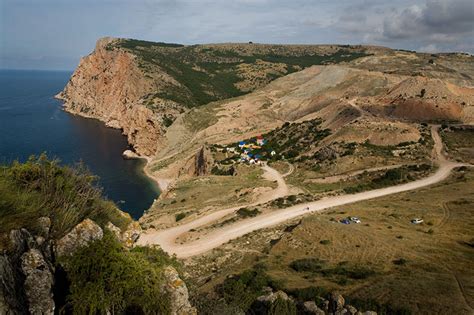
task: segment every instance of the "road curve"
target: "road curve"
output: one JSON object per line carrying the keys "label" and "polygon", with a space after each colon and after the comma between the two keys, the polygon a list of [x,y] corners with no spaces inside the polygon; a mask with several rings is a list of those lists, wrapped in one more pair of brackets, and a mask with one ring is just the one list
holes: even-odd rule
{"label": "road curve", "polygon": [[[182,225],[159,231],[149,230],[142,235],[138,241],[139,245],[159,244],[163,250],[180,258],[185,258],[201,254],[217,247],[231,240],[260,229],[273,226],[308,213],[319,212],[325,209],[361,201],[417,189],[435,184],[447,178],[453,168],[466,165],[447,161],[442,153],[442,142],[437,131],[438,127],[432,126],[432,133],[434,144],[434,151],[439,167],[436,172],[425,178],[404,184],[354,194],[338,196],[301,204],[239,221],[223,228],[217,229],[195,241],[179,245],[175,242],[178,237],[189,230],[212,222],[236,210],[241,207],[232,208],[218,211]],[[278,181],[279,185],[277,195],[281,195],[287,187]],[[266,166],[266,170],[274,176],[277,171]],[[280,174],[280,180],[284,181]],[[266,199],[273,197],[269,195]]]}

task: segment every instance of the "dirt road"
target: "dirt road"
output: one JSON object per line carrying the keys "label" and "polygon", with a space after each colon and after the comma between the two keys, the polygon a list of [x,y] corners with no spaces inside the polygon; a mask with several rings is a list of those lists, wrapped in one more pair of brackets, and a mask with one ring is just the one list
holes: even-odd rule
{"label": "dirt road", "polygon": [[[239,221],[223,228],[217,229],[195,241],[183,244],[178,244],[174,241],[182,234],[192,229],[212,222],[238,209],[233,208],[217,211],[188,223],[164,230],[157,231],[153,230],[146,231],[140,238],[138,242],[142,245],[151,244],[159,244],[163,250],[180,258],[185,258],[201,254],[219,246],[231,240],[256,230],[273,226],[308,213],[317,212],[333,207],[417,189],[435,184],[447,178],[453,168],[466,165],[447,161],[442,153],[442,142],[437,131],[438,127],[432,126],[432,132],[434,143],[434,154],[439,167],[435,173],[423,179],[404,184],[348,195],[337,196],[306,203],[261,215],[256,217]],[[279,187],[266,196],[262,200],[270,201],[272,197],[280,196],[288,190],[283,178],[277,171],[265,165],[266,176],[275,176]]]}

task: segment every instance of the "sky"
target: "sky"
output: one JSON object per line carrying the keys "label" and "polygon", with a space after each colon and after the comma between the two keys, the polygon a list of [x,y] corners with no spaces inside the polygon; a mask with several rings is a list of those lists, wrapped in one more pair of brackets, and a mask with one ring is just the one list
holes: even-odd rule
{"label": "sky", "polygon": [[73,70],[81,58],[92,51],[98,38],[108,36],[187,44],[234,42],[329,44],[375,44],[393,48],[432,52],[460,51],[474,53],[474,0],[248,0],[4,0],[0,0],[0,69]]}

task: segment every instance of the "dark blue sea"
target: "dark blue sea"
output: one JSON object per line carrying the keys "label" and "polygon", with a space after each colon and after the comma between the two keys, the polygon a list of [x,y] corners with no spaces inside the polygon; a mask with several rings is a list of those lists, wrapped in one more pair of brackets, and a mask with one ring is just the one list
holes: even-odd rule
{"label": "dark blue sea", "polygon": [[22,71],[0,70],[0,163],[8,163],[16,159],[23,161],[33,154],[37,155],[46,152],[48,156],[60,159],[62,163],[71,165],[81,161],[87,166],[92,173],[99,176],[99,185],[103,187],[104,195],[115,202],[123,210],[129,213],[135,218],[139,218],[150,206],[159,193],[157,186],[143,174],[143,160],[124,160],[121,155],[123,151],[129,147],[125,138],[119,130],[108,128],[101,122],[72,115],[65,112],[61,109],[61,102],[54,99],[54,95],[63,90],[72,72],[42,71]]}

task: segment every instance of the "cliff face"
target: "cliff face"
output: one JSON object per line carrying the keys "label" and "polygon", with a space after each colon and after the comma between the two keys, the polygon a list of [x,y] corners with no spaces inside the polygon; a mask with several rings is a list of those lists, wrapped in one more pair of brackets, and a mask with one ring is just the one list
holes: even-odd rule
{"label": "cliff face", "polygon": [[65,102],[64,106],[66,110],[72,113],[87,117],[98,119],[106,123],[110,127],[123,129],[123,134],[127,135],[129,143],[133,145],[138,154],[148,156],[153,155],[159,145],[161,137],[164,133],[165,128],[163,123],[163,119],[175,116],[181,112],[182,108],[176,104],[160,102],[158,109],[155,103],[153,109],[144,105],[145,98],[154,91],[162,84],[174,80],[161,71],[155,71],[154,75],[145,75],[139,67],[135,55],[120,49],[113,49],[110,45],[117,41],[116,39],[104,38],[99,40],[93,53],[81,59],[80,63],[65,88],[57,97]]}

